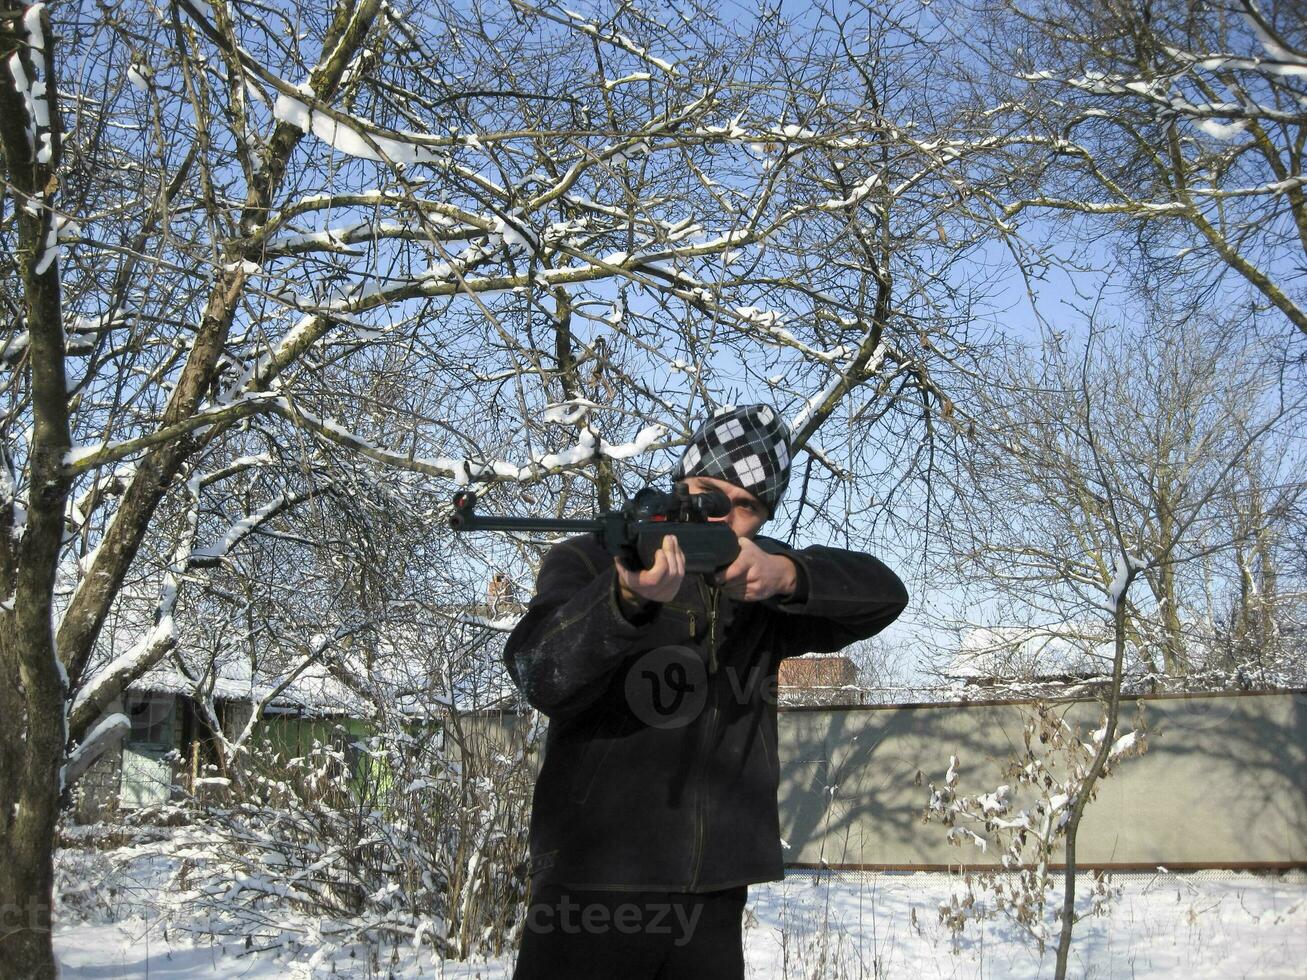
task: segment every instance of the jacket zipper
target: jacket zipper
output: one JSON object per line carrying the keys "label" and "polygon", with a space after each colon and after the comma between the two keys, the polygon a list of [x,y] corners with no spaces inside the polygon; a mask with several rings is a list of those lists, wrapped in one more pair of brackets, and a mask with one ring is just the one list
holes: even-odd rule
{"label": "jacket zipper", "polygon": [[706,825],[708,804],[705,778],[709,752],[716,725],[717,707],[710,684],[709,695],[712,700],[709,722],[705,730],[705,738],[701,746],[696,800],[695,827],[695,859],[691,882],[686,891],[692,892],[698,883],[705,844],[704,835],[706,831]]}
{"label": "jacket zipper", "polygon": [[[718,669],[717,646],[718,608],[720,593],[718,589],[705,585],[701,580],[700,585],[700,599],[704,604],[708,626],[707,644],[708,660],[707,667],[709,676],[715,675]],[[695,619],[691,611],[689,618],[690,637],[691,641],[696,640]]]}
{"label": "jacket zipper", "polygon": [[[716,726],[717,706],[713,691],[712,678],[717,672],[716,642],[717,594],[709,587],[704,589],[701,582],[700,596],[704,599],[708,618],[708,696],[711,702],[709,719],[700,748],[695,814],[695,857],[691,881],[686,891],[693,891],[698,883],[704,854],[708,803],[706,780],[706,771]],[[691,640],[696,639],[694,615],[691,611],[689,621]]]}

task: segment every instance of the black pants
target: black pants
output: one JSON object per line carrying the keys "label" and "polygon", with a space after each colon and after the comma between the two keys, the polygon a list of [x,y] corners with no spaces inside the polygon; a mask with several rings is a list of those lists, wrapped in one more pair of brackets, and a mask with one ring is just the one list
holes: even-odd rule
{"label": "black pants", "polygon": [[748,886],[701,894],[657,892],[586,891],[547,883],[531,898],[513,980],[614,980],[743,980],[742,917]]}

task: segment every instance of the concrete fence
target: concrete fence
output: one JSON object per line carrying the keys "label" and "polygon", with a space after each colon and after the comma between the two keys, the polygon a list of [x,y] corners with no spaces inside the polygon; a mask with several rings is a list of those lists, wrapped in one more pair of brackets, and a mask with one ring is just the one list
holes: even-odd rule
{"label": "concrete fence", "polygon": [[[1140,710],[1147,730],[1147,753],[1121,762],[1086,812],[1076,846],[1080,866],[1112,868],[1281,867],[1307,866],[1307,692],[1223,696],[1160,696],[1124,700],[1120,724],[1128,731]],[[951,846],[941,825],[920,822],[930,792],[925,782],[942,783],[951,755],[959,758],[958,790],[974,795],[1013,781],[1002,773],[1011,759],[1024,751],[1022,731],[1032,707],[1017,703],[781,710],[779,725],[781,770],[780,817],[788,864],[877,868],[922,868],[993,863],[998,857],[971,845]],[[1100,725],[1100,708],[1095,702],[1063,702],[1056,707],[1086,734]]]}
{"label": "concrete fence", "polygon": [[[1147,730],[1147,753],[1121,762],[1088,809],[1078,840],[1078,863],[1084,868],[1307,868],[1307,691],[1262,694],[1162,696],[1125,699],[1120,715],[1124,732],[1142,715]],[[1028,703],[991,702],[967,704],[788,708],[779,709],[780,823],[788,865],[878,869],[930,869],[994,863],[998,856],[969,845],[950,846],[943,826],[921,822],[931,780],[941,784],[951,756],[959,757],[959,791],[974,795],[1013,781],[1002,772],[1024,749],[1022,729],[1032,710]],[[1057,703],[1057,710],[1085,734],[1099,726],[1100,708],[1094,701]],[[523,719],[508,715],[481,716],[478,723],[497,733],[492,740],[520,739]]]}

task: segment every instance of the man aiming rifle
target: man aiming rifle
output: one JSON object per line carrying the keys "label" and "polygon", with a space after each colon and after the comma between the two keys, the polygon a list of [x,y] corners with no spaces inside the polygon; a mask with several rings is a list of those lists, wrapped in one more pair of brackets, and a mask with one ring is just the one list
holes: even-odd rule
{"label": "man aiming rifle", "polygon": [[640,563],[612,557],[601,533],[570,538],[550,550],[540,568],[535,596],[504,648],[506,667],[528,701],[549,718],[542,769],[535,786],[529,834],[531,898],[514,980],[596,977],[648,980],[743,979],[742,914],[749,884],[783,878],[777,802],[776,674],[781,659],[808,652],[830,652],[882,631],[906,608],[907,592],[897,576],[871,555],[820,546],[797,549],[757,536],[786,491],[790,467],[788,427],[769,406],[755,405],[719,411],[697,429],[674,474],[694,496],[718,491],[727,498],[727,513],[706,520],[728,526],[739,551],[722,570],[687,574],[685,552],[671,533]]}

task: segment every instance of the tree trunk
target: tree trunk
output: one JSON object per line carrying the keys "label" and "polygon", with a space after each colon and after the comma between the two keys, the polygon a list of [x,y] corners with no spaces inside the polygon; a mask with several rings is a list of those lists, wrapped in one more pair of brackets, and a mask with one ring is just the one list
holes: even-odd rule
{"label": "tree trunk", "polygon": [[1108,696],[1107,715],[1100,744],[1086,776],[1073,803],[1066,833],[1065,854],[1064,893],[1055,972],[1056,980],[1064,980],[1067,970],[1070,946],[1076,918],[1074,909],[1076,878],[1076,841],[1082,817],[1095,786],[1108,760],[1118,724],[1126,634],[1126,595],[1135,575],[1135,570],[1126,556],[1128,570],[1125,581],[1114,607],[1114,656],[1112,681]]}
{"label": "tree trunk", "polygon": [[[54,667],[54,651],[47,624],[44,635],[23,637],[10,627],[0,632],[0,661],[4,666],[2,683],[5,724],[1,726],[0,809],[0,958],[7,976],[44,979],[57,976],[52,945],[53,847],[59,803],[58,773],[64,753],[62,683]],[[49,665],[44,677],[36,678],[23,665],[42,662]],[[21,687],[10,682],[24,678]]]}
{"label": "tree trunk", "polygon": [[[0,432],[0,462],[7,478],[0,487],[0,675],[0,961],[5,975],[42,979],[57,976],[52,944],[53,856],[64,760],[68,741],[66,662],[79,679],[105,618],[169,482],[195,444],[187,439],[165,444],[143,459],[110,525],[87,578],[95,587],[79,589],[64,616],[58,648],[52,627],[52,599],[72,478],[63,463],[71,445],[56,229],[56,206],[62,145],[54,55],[55,37],[44,9],[35,18],[26,4],[0,0],[0,57],[9,68],[0,74],[0,135],[6,184],[18,228],[16,257],[22,273],[22,319],[28,335],[27,358],[32,422],[25,451],[11,452],[8,432]],[[188,359],[163,418],[162,429],[192,412],[207,388],[247,276],[238,265],[218,277]],[[336,92],[350,59],[366,38],[380,5],[378,0],[340,0],[323,45],[332,54],[311,76],[315,95],[326,99]],[[264,217],[302,131],[282,123],[275,132],[268,164],[249,193],[248,211]],[[26,456],[28,500],[20,501],[20,478],[12,467]],[[47,119],[29,108],[43,101]]]}
{"label": "tree trunk", "polygon": [[[4,709],[0,732],[0,961],[7,976],[44,979],[57,976],[52,945],[53,850],[67,732],[65,717],[66,680],[56,653],[51,625],[53,592],[63,530],[64,509],[71,483],[62,464],[70,446],[60,288],[55,237],[57,177],[62,146],[50,22],[44,10],[34,17],[24,5],[0,0],[0,56],[10,68],[0,79],[0,144],[18,231],[16,256],[22,279],[22,318],[29,337],[25,371],[30,385],[32,425],[27,440],[27,499],[21,504],[19,473],[8,472],[6,500],[0,501],[6,533],[0,547],[0,577],[6,592],[0,614],[0,704]],[[20,455],[10,451],[7,432],[3,463],[9,468]],[[29,107],[44,102],[45,119]]]}

